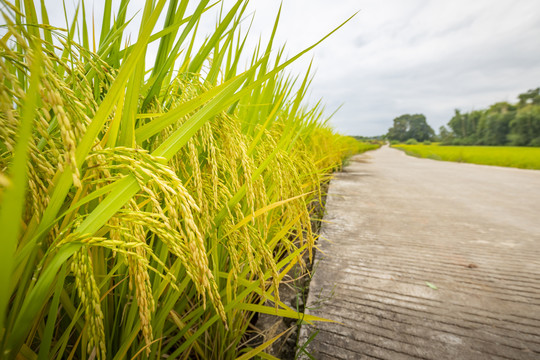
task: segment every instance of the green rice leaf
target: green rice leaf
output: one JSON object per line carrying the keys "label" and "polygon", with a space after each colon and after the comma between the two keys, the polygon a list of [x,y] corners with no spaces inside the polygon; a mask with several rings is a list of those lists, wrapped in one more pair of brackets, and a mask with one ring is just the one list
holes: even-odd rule
{"label": "green rice leaf", "polygon": [[306,321],[306,322],[310,323],[314,321],[329,322],[333,322],[335,321],[319,317],[313,315],[300,313],[290,309],[277,309],[274,307],[272,307],[261,305],[245,303],[239,303],[235,308],[237,309],[251,311],[271,315],[273,315],[290,318]]}
{"label": "green rice leaf", "polygon": [[29,87],[23,107],[18,131],[19,135],[14,152],[14,159],[9,171],[10,184],[3,193],[0,214],[0,229],[2,229],[2,251],[0,251],[0,329],[4,327],[5,313],[11,293],[10,290],[11,276],[13,268],[14,256],[21,230],[21,218],[25,201],[25,195],[27,188],[27,168],[29,144],[34,124],[35,113],[39,100],[38,96],[41,71],[41,48],[37,43],[34,47],[34,55],[30,70]]}

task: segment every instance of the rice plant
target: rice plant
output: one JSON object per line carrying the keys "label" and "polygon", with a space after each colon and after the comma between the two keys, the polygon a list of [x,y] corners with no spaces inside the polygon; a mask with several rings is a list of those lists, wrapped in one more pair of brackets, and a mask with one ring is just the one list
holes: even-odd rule
{"label": "rice plant", "polygon": [[[326,124],[322,106],[308,107],[303,102],[311,77],[309,70],[298,83],[283,70],[318,43],[289,59],[283,59],[283,49],[272,51],[279,15],[268,44],[261,44],[252,52],[250,65],[242,71],[238,60],[244,55],[246,34],[239,30],[248,1],[239,0],[227,11],[223,10],[214,32],[197,46],[197,25],[213,3],[203,0],[189,13],[188,0],[147,1],[142,12],[141,25],[136,39],[125,43],[126,11],[129,1],[106,1],[98,40],[95,25],[86,23],[84,0],[66,26],[50,24],[45,2],[0,0],[3,20],[0,46],[0,226],[2,237],[0,256],[0,350],[4,359],[90,359],[157,358],[232,359],[263,355],[267,343],[254,349],[242,345],[251,318],[256,311],[296,318],[300,315],[279,300],[278,283],[306,252],[312,253],[316,238],[311,229],[309,203],[320,196],[320,185],[344,159],[359,150],[356,140],[335,134]],[[155,64],[147,66],[148,44],[159,42]],[[275,308],[264,305],[267,299],[275,302]],[[163,28],[155,28],[163,13]],[[303,315],[305,321],[322,320]]]}

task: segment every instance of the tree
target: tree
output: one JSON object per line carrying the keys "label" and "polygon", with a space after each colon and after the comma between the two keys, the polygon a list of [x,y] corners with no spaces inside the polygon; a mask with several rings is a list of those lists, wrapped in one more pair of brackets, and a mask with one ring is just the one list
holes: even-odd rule
{"label": "tree", "polygon": [[514,114],[508,113],[486,113],[485,122],[485,127],[483,133],[482,143],[485,145],[506,145],[508,136],[510,122]]}
{"label": "tree", "polygon": [[527,91],[526,93],[520,94],[518,96],[519,101],[518,106],[522,107],[527,105],[530,104],[540,105],[540,88],[535,88],[537,89],[532,89]]}
{"label": "tree", "polygon": [[391,140],[396,140],[403,142],[409,139],[415,139],[419,141],[431,140],[435,133],[431,127],[427,124],[425,116],[422,114],[413,114],[415,115],[405,114],[398,117],[393,120],[393,126],[388,131],[387,138]]}
{"label": "tree", "polygon": [[499,102],[492,105],[486,110],[482,112],[478,127],[477,136],[477,141],[469,142],[469,144],[495,145],[507,145],[510,131],[510,122],[515,117],[516,107],[508,102]]}
{"label": "tree", "polygon": [[439,131],[439,138],[442,143],[446,145],[451,144],[454,138],[453,133],[452,133],[444,126],[440,126]]}
{"label": "tree", "polygon": [[474,111],[470,113],[466,113],[462,114],[459,109],[454,109],[455,113],[451,120],[449,121],[448,125],[452,130],[453,134],[458,138],[463,139],[465,143],[469,143],[471,144],[477,142],[480,119],[481,119],[482,112]]}
{"label": "tree", "polygon": [[423,142],[421,141],[431,140],[435,134],[434,130],[428,125],[425,116],[421,114],[416,114],[411,116],[409,123],[408,138],[412,138],[418,141]]}
{"label": "tree", "polygon": [[540,106],[526,106],[518,111],[516,116],[510,122],[511,133],[510,138],[512,145],[525,146],[523,145],[536,146],[540,146],[538,145],[540,138]]}
{"label": "tree", "polygon": [[390,140],[397,140],[401,142],[408,140],[406,136],[408,129],[408,119],[409,115],[403,115],[398,117],[393,120],[394,125],[389,130],[386,137]]}
{"label": "tree", "polygon": [[465,124],[466,120],[465,117],[466,113],[462,115],[459,109],[454,110],[455,114],[454,115],[449,122],[448,125],[456,137],[463,138],[467,137],[467,127]]}

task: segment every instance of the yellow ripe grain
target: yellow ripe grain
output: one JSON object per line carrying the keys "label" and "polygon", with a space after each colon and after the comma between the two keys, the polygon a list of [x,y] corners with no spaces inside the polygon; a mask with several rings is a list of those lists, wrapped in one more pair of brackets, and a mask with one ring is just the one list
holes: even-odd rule
{"label": "yellow ripe grain", "polygon": [[[153,337],[151,322],[152,315],[155,306],[148,270],[148,261],[144,249],[138,246],[135,250],[138,256],[128,255],[128,264],[130,275],[130,280],[131,286],[135,288],[135,297],[137,301],[143,337],[147,346],[146,351],[147,355],[150,356],[150,349],[149,345],[152,343]],[[142,226],[135,227],[132,227],[132,230],[140,235],[145,236]]]}
{"label": "yellow ripe grain", "polygon": [[98,287],[93,274],[93,269],[90,257],[88,255],[88,248],[84,246],[74,254],[72,258],[71,270],[74,274],[76,287],[84,310],[85,321],[87,322],[88,350],[90,352],[96,348],[97,359],[105,359],[106,355],[105,344],[105,335],[103,321],[104,319],[100,304],[100,296]]}

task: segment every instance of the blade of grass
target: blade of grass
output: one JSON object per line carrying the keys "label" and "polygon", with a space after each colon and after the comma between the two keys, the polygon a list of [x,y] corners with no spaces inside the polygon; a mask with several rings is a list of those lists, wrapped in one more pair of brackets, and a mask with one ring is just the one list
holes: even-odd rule
{"label": "blade of grass", "polygon": [[38,360],[46,360],[51,358],[49,352],[51,346],[53,335],[56,325],[57,317],[59,308],[60,296],[64,285],[64,281],[66,273],[66,264],[64,264],[61,269],[57,282],[52,301],[51,302],[47,318],[45,329],[40,346],[40,350],[38,354]]}

